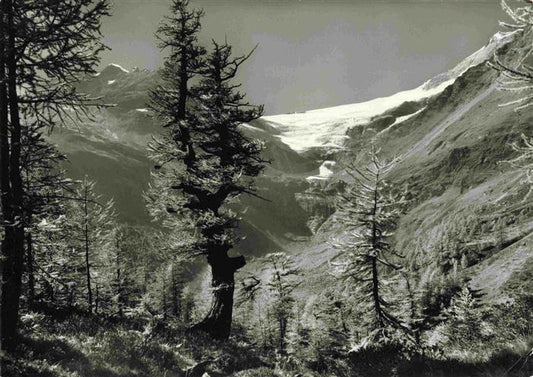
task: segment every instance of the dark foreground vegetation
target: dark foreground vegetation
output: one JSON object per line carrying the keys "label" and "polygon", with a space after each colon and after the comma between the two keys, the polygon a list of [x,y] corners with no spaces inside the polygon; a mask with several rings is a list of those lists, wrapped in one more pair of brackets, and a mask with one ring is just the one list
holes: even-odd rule
{"label": "dark foreground vegetation", "polygon": [[532,339],[531,296],[524,296],[515,303],[492,306],[475,306],[464,297],[454,305],[455,312],[446,324],[440,327],[434,336],[439,338],[433,346],[417,347],[406,344],[405,338],[391,336],[385,341],[357,350],[347,351],[336,348],[326,328],[310,332],[305,337],[292,331],[287,336],[287,353],[282,355],[277,352],[277,344],[264,339],[250,338],[247,331],[239,324],[235,325],[234,334],[228,341],[216,341],[205,335],[190,332],[188,325],[177,319],[170,318],[163,320],[159,317],[134,318],[126,320],[43,308],[38,311],[24,313],[22,317],[22,340],[14,356],[6,356],[2,376],[39,377],[108,377],[142,376],[151,377],[176,376],[201,376],[207,373],[211,376],[412,376],[506,376],[529,377],[533,371],[531,356]]}

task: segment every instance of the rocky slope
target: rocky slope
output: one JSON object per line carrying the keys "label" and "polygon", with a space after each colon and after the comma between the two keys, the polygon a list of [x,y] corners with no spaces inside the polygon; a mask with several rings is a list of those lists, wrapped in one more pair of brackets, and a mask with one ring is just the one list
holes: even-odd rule
{"label": "rocky slope", "polygon": [[[510,144],[520,141],[520,134],[532,135],[533,112],[526,110],[518,112],[511,106],[500,106],[518,98],[516,93],[499,90],[499,74],[484,64],[496,49],[511,63],[521,56],[520,52],[530,47],[531,34],[498,34],[484,47],[443,77],[447,85],[436,95],[429,97],[422,95],[417,99],[409,96],[408,101],[399,104],[395,102],[395,97],[370,101],[368,105],[395,104],[381,113],[369,116],[375,109],[362,110],[363,104],[351,105],[350,115],[343,114],[347,106],[341,107],[339,112],[329,109],[306,113],[269,118],[288,122],[288,128],[280,127],[290,142],[300,125],[312,120],[311,113],[321,114],[318,118],[322,128],[324,124],[320,117],[331,113],[333,118],[329,126],[347,130],[342,144],[335,153],[329,152],[327,158],[336,160],[336,172],[329,177],[329,184],[319,180],[322,190],[315,184],[313,189],[308,189],[303,205],[307,208],[315,191],[315,208],[328,204],[322,197],[336,182],[347,178],[343,172],[343,166],[354,163],[360,166],[364,164],[371,139],[380,147],[382,158],[399,157],[399,162],[387,178],[398,188],[406,191],[411,203],[401,219],[395,238],[396,247],[409,258],[430,258],[434,256],[438,235],[445,233],[456,247],[454,251],[445,250],[438,261],[448,260],[449,266],[463,262],[460,273],[470,279],[470,285],[484,293],[486,298],[505,299],[510,291],[527,290],[533,261],[533,244],[531,240],[533,229],[533,198],[524,198],[528,188],[520,183],[521,173],[506,162],[516,155]],[[342,231],[335,223],[335,216],[330,216],[318,230],[312,242],[297,246],[295,254],[299,264],[307,271],[308,286],[323,286],[330,264],[337,256],[337,251],[329,245],[332,238],[342,237]],[[468,237],[455,232],[453,224],[464,224]],[[322,135],[333,140],[338,136],[328,131]]]}

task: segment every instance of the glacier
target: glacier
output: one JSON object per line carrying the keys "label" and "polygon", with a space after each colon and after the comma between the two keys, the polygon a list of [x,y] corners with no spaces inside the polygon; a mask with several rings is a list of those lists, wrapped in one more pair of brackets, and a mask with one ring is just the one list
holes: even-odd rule
{"label": "glacier", "polygon": [[497,32],[486,45],[462,61],[452,69],[436,76],[416,88],[400,92],[387,97],[378,98],[364,102],[314,110],[298,113],[265,116],[261,118],[281,133],[277,136],[294,151],[301,153],[313,148],[319,147],[324,148],[342,149],[346,135],[346,131],[353,127],[367,123],[374,117],[410,101],[420,101],[439,94],[450,85],[469,68],[485,62],[492,57],[496,50],[512,40],[515,31],[510,32]]}

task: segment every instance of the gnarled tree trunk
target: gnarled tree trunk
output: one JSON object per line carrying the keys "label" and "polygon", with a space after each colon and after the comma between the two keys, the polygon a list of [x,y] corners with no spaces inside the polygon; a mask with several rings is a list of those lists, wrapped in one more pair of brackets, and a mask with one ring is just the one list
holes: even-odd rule
{"label": "gnarled tree trunk", "polygon": [[207,259],[212,271],[212,277],[213,299],[211,307],[205,318],[199,323],[192,327],[194,329],[201,330],[206,332],[216,339],[227,339],[230,335],[232,319],[234,287],[234,275],[236,271],[244,266],[246,262],[244,256],[234,257],[228,257],[227,251],[221,250],[210,253]]}

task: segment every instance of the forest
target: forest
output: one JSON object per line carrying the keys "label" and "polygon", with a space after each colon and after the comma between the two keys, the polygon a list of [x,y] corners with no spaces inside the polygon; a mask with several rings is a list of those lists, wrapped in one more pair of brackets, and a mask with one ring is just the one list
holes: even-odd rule
{"label": "forest", "polygon": [[[101,30],[102,20],[113,13],[110,0],[0,0],[0,169],[1,245],[0,376],[56,377],[284,376],[529,376],[533,374],[533,296],[531,290],[533,253],[533,67],[532,63],[533,4],[502,1],[501,28],[509,31],[509,40],[499,41],[487,59],[468,66],[444,89],[419,100],[407,101],[348,129],[344,148],[296,153],[282,143],[262,105],[249,103],[237,78],[259,46],[251,46],[246,54],[235,54],[228,39],[218,36],[205,46],[199,39],[206,13],[189,0],[168,0],[169,12],[154,29],[165,63],[156,73],[128,72],[117,66],[98,72],[101,54],[107,50]],[[83,157],[71,160],[68,151],[80,129],[94,127],[122,116],[122,100],[131,94],[122,88],[114,98],[94,85],[102,80],[106,88],[135,74],[149,82],[137,109],[127,109],[145,128],[150,141],[140,149],[150,173],[139,200],[151,221],[124,221],[123,206],[101,189],[102,181],[86,173],[73,176],[70,172]],[[453,134],[455,121],[471,122]],[[294,170],[279,172],[286,158]],[[122,153],[115,144],[109,144],[110,153]],[[302,178],[306,172],[318,170],[320,175]],[[268,217],[279,219],[260,229]],[[95,140],[83,140],[88,149]],[[247,244],[258,251],[248,254]],[[121,191],[135,190],[125,184]]]}

